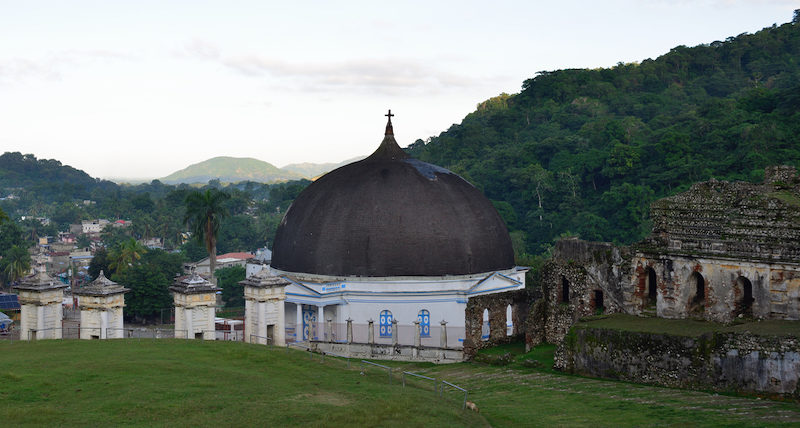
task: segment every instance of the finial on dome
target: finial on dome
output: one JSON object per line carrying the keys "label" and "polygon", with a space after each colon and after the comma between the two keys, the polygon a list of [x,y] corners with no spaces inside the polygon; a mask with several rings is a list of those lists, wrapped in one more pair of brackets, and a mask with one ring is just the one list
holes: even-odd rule
{"label": "finial on dome", "polygon": [[393,129],[391,121],[391,117],[395,116],[392,114],[390,108],[385,116],[386,116],[388,117],[388,121],[386,126],[385,135],[393,135]]}

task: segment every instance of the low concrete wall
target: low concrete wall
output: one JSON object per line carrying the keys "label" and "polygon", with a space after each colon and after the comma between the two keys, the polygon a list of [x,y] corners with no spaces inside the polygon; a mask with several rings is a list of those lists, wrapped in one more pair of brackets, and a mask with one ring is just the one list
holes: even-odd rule
{"label": "low concrete wall", "polygon": [[800,398],[798,379],[800,375],[800,340],[792,336],[759,336],[747,333],[707,333],[697,337],[689,337],[615,330],[577,325],[572,328],[556,352],[555,368],[578,374],[674,387],[771,394]]}
{"label": "low concrete wall", "polygon": [[424,361],[438,363],[455,363],[464,361],[464,352],[459,349],[446,349],[426,347],[416,347],[408,345],[373,344],[316,342],[312,340],[311,345],[312,349],[316,351],[329,352],[353,358],[357,358],[381,360],[414,361]]}

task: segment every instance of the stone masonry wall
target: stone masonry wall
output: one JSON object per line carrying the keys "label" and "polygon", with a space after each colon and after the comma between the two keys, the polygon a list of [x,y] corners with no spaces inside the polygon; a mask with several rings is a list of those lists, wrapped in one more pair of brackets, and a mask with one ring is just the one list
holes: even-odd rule
{"label": "stone masonry wall", "polygon": [[[543,266],[541,276],[544,303],[535,307],[532,317],[543,320],[537,324],[529,324],[526,333],[526,342],[529,347],[537,345],[541,340],[551,343],[559,343],[573,324],[583,317],[604,313],[623,312],[630,297],[620,285],[628,276],[629,257],[624,250],[607,243],[598,243],[570,239],[557,242],[553,258]],[[602,297],[602,303],[597,299]]]}
{"label": "stone masonry wall", "polygon": [[[529,289],[523,289],[494,294],[483,295],[469,298],[465,311],[465,335],[463,351],[465,359],[471,359],[479,349],[510,342],[524,333],[521,327],[525,325],[531,302],[536,301],[536,296],[529,293]],[[489,324],[490,332],[488,340],[482,340],[483,313],[486,308],[489,312]],[[514,330],[511,336],[507,335],[507,324],[506,313],[508,305],[511,305]]]}
{"label": "stone masonry wall", "polygon": [[744,333],[710,333],[697,337],[688,337],[576,326],[567,337],[556,353],[556,367],[571,373],[674,387],[708,389],[724,391],[776,394],[799,398],[798,379],[800,375],[800,340],[792,336],[760,336]]}

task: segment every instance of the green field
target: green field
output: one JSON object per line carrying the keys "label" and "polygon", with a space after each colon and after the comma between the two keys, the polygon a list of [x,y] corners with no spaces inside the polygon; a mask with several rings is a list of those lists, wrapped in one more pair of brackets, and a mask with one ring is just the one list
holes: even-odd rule
{"label": "green field", "polygon": [[[240,343],[169,340],[72,341],[0,342],[0,420],[3,426],[116,426],[121,425],[154,426],[513,426],[758,426],[800,423],[800,407],[796,404],[637,385],[563,375],[551,370],[553,346],[545,345],[525,355],[520,344],[485,351],[489,354],[512,354],[513,363],[505,366],[465,363],[438,366],[428,363],[391,363],[395,376],[391,385],[386,372],[370,367],[362,376],[359,364],[348,370],[345,361],[316,355],[311,360],[307,353]],[[401,385],[398,369],[409,370],[469,388],[469,399],[479,405],[480,413],[461,410],[462,394],[448,389],[440,398],[428,380],[408,380],[405,389]],[[530,362],[535,360],[543,362],[540,368]]]}

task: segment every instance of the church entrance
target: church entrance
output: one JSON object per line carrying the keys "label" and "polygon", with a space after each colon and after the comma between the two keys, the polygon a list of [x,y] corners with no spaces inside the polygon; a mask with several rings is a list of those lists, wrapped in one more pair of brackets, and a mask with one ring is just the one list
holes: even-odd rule
{"label": "church entrance", "polygon": [[305,340],[313,339],[317,339],[316,329],[317,319],[317,307],[303,305],[302,310],[302,338],[305,342]]}

